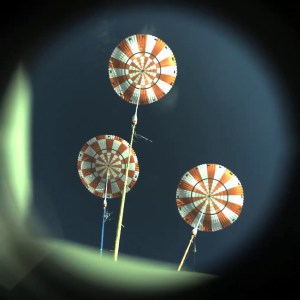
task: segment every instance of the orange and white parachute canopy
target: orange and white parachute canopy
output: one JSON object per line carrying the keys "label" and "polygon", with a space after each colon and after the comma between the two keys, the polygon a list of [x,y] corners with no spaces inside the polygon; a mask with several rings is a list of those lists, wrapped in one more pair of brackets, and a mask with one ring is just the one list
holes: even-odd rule
{"label": "orange and white parachute canopy", "polygon": [[220,230],[232,224],[240,215],[243,205],[244,197],[242,185],[236,176],[228,169],[221,165],[215,164],[202,164],[191,169],[183,175],[179,183],[176,194],[176,202],[178,210],[182,218],[190,225],[195,228],[197,227],[199,231],[208,231],[208,232]]}
{"label": "orange and white parachute canopy", "polygon": [[146,34],[136,34],[123,39],[113,51],[109,61],[109,78],[113,88],[118,95],[127,102],[134,104],[149,104],[159,100],[170,91],[176,79],[177,71],[176,61],[172,51],[162,40],[152,35]]}
{"label": "orange and white parachute canopy", "polygon": [[[114,198],[119,197],[123,194],[126,169],[129,153],[129,144],[123,139],[117,136],[111,135],[99,135],[89,140],[80,150],[77,162],[77,167],[80,178],[85,187],[96,196],[104,198],[106,182],[106,178],[108,178],[107,187],[107,198]],[[137,157],[132,147],[129,165],[128,178],[126,192],[132,189],[136,182],[139,175],[139,167]]]}

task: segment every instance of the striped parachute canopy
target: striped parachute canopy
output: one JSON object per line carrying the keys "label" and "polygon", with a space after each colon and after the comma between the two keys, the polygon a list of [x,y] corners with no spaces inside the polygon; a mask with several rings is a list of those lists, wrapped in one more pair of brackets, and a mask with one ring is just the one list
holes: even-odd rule
{"label": "striped parachute canopy", "polygon": [[[111,135],[99,135],[89,140],[80,150],[77,162],[77,167],[80,178],[85,187],[96,196],[104,198],[106,181],[108,177],[107,190],[107,198],[113,198],[120,197],[123,193],[126,169],[129,153],[129,143],[117,136]],[[128,192],[135,184],[139,175],[139,167],[136,155],[133,149],[131,147],[131,152],[128,175],[127,188],[126,192]]]}
{"label": "striped parachute canopy", "polygon": [[127,102],[134,104],[149,104],[159,100],[170,91],[176,79],[177,71],[176,61],[172,51],[163,41],[153,35],[145,34],[135,34],[121,41],[117,47],[113,51],[109,61],[109,78],[113,88],[118,95]]}
{"label": "striped parachute canopy", "polygon": [[177,207],[182,218],[190,225],[194,228],[198,226],[198,231],[208,231],[208,232],[220,230],[232,224],[239,216],[242,209],[244,198],[243,189],[241,184],[237,177],[228,169],[223,166],[216,164],[202,164],[193,168],[184,174],[179,183],[176,194],[176,201]]}

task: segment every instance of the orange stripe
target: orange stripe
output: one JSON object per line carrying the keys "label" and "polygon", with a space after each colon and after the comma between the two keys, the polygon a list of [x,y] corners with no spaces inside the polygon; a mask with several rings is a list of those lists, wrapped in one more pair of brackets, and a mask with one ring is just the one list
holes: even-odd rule
{"label": "orange stripe", "polygon": [[208,176],[209,180],[208,178],[209,191],[211,191],[211,190],[213,179],[215,175],[216,165],[214,164],[207,164],[207,170]]}
{"label": "orange stripe", "polygon": [[[106,139],[106,149],[109,150],[114,149],[112,147],[114,140],[112,139]],[[105,157],[107,161],[107,153],[105,153]]]}
{"label": "orange stripe", "polygon": [[201,197],[200,196],[198,197],[182,197],[177,199],[176,202],[178,207],[181,207],[186,205],[191,204],[194,202],[202,199],[206,197],[205,196]]}
{"label": "orange stripe", "polygon": [[166,45],[162,40],[158,39],[151,53],[156,57],[162,50]]}
{"label": "orange stripe", "polygon": [[213,190],[212,193],[217,190],[230,179],[235,176],[227,169],[226,170],[222,176],[219,180],[220,182],[219,181]]}
{"label": "orange stripe", "polygon": [[135,185],[136,181],[134,180],[132,180],[129,185],[129,187],[131,190],[134,185]]}
{"label": "orange stripe", "polygon": [[127,90],[123,92],[123,93],[124,100],[125,98],[128,102],[130,100],[135,90],[136,89],[132,86],[129,86]]}
{"label": "orange stripe", "polygon": [[115,58],[111,57],[109,61],[109,68],[127,69],[125,68],[127,68],[127,64]]}
{"label": "orange stripe", "polygon": [[[243,190],[242,186],[238,186],[231,188],[227,190],[228,194],[231,195],[243,195]],[[225,192],[220,192],[218,193],[213,194],[216,195],[214,196],[220,195]]]}
{"label": "orange stripe", "polygon": [[[205,186],[203,181],[202,181],[203,179],[198,168],[196,167],[192,169],[189,172],[198,183],[203,188],[206,193],[207,193],[207,190]],[[203,194],[203,192],[197,188],[195,188],[194,192]]]}
{"label": "orange stripe", "polygon": [[95,189],[98,185],[100,181],[100,179],[99,178],[95,178],[89,185],[91,187]]}
{"label": "orange stripe", "polygon": [[96,153],[101,151],[100,147],[97,141],[92,144],[90,146]]}
{"label": "orange stripe", "polygon": [[196,181],[198,182],[202,180],[203,180],[203,179],[197,167],[194,168],[190,170],[189,171],[189,172]]}
{"label": "orange stripe", "polygon": [[184,190],[192,191],[194,187],[194,186],[183,180],[182,179],[179,183],[178,188],[180,188]]}
{"label": "orange stripe", "polygon": [[229,209],[235,213],[235,214],[240,215],[242,207],[242,206],[237,204],[228,202],[227,207]]}
{"label": "orange stripe", "polygon": [[118,46],[119,49],[126,55],[128,56],[126,57],[131,57],[133,54],[133,52],[132,52],[130,47],[125,39],[123,40],[122,40]]}
{"label": "orange stripe", "polygon": [[175,60],[174,56],[170,56],[164,59],[165,60],[160,61],[160,66],[162,67],[175,66],[176,64],[176,60]]}
{"label": "orange stripe", "polygon": [[143,34],[136,34],[137,41],[139,48],[141,52],[144,52],[146,48],[147,35]]}
{"label": "orange stripe", "polygon": [[217,215],[217,217],[218,217],[221,224],[223,228],[227,227],[231,225],[231,223],[228,218],[227,218],[223,212],[219,212]]}
{"label": "orange stripe", "polygon": [[113,194],[111,181],[109,181],[108,187],[108,191],[111,195],[112,193],[112,197],[115,193],[114,192]]}
{"label": "orange stripe", "polygon": [[192,210],[192,211],[187,214],[184,218],[187,223],[191,225],[194,221],[198,214],[198,211],[195,209]]}
{"label": "orange stripe", "polygon": [[87,162],[94,162],[95,161],[93,157],[85,153],[82,157],[82,161]]}
{"label": "orange stripe", "polygon": [[[122,154],[122,153],[126,151],[129,147],[127,146],[123,143],[122,142],[119,146],[119,148],[117,150],[118,152]],[[127,162],[127,159],[126,160]]]}
{"label": "orange stripe", "polygon": [[210,205],[207,205],[206,210],[206,215],[205,213],[204,219],[202,225],[202,230],[205,231],[212,231],[212,222],[210,212],[211,214],[210,209]]}
{"label": "orange stripe", "polygon": [[82,172],[83,176],[85,177],[95,172],[96,171],[95,168],[91,168],[87,169],[83,169]]}
{"label": "orange stripe", "polygon": [[113,87],[116,87],[122,84],[123,82],[127,81],[127,77],[125,75],[121,75],[123,76],[120,76],[112,78],[109,79]]}
{"label": "orange stripe", "polygon": [[158,100],[162,98],[165,94],[164,93],[157,85],[153,85],[152,88],[155,95]]}
{"label": "orange stripe", "polygon": [[133,179],[135,172],[134,170],[129,170],[128,173],[128,177]]}
{"label": "orange stripe", "polygon": [[143,90],[140,90],[140,95],[139,104],[148,104],[149,101],[147,93],[145,89],[141,89]]}
{"label": "orange stripe", "polygon": [[120,192],[118,193],[123,192],[124,186],[124,182],[120,179],[117,181],[116,182],[120,191]]}
{"label": "orange stripe", "polygon": [[175,82],[175,77],[170,75],[162,74],[161,74],[159,79],[171,85],[171,84]]}

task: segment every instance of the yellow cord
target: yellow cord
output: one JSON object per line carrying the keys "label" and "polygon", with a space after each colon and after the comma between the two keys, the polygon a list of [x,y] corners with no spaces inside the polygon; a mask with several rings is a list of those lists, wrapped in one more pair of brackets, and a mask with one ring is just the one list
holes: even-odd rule
{"label": "yellow cord", "polygon": [[125,202],[126,192],[128,176],[130,161],[131,156],[131,152],[133,140],[136,124],[135,122],[133,125],[132,123],[132,132],[129,150],[129,152],[127,164],[125,177],[124,186],[121,202],[119,217],[117,230],[115,242],[114,255],[114,261],[117,262],[118,256],[119,247],[121,231],[123,215]]}
{"label": "yellow cord", "polygon": [[179,266],[177,271],[180,271],[184,262],[190,247],[192,242],[195,237],[195,236],[196,235],[192,234],[190,241],[187,248],[186,249],[186,250]]}

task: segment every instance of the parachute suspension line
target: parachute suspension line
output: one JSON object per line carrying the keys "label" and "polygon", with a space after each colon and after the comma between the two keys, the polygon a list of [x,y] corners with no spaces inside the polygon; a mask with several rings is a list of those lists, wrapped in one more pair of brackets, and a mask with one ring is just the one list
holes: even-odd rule
{"label": "parachute suspension line", "polygon": [[193,240],[194,240],[195,236],[193,233],[192,235],[188,245],[186,249],[183,257],[177,271],[180,271],[184,262],[190,247]]}
{"label": "parachute suspension line", "polygon": [[194,247],[193,250],[193,267],[195,273],[196,270],[196,251],[197,253],[196,246],[196,239],[194,239],[193,242]]}
{"label": "parachute suspension line", "polygon": [[123,216],[125,201],[127,185],[128,175],[130,162],[132,145],[133,141],[133,138],[135,134],[135,128],[137,124],[137,113],[139,102],[138,100],[136,107],[135,113],[133,117],[132,118],[132,132],[130,142],[128,158],[127,163],[125,176],[124,187],[122,195],[120,210],[118,222],[116,237],[115,241],[114,254],[114,261],[117,262],[119,249],[120,239],[122,224]]}
{"label": "parachute suspension line", "polygon": [[109,172],[109,170],[107,170],[106,182],[105,187],[105,194],[103,204],[103,211],[102,228],[101,235],[100,252],[101,257],[102,255],[103,250],[104,236],[104,229],[107,213],[106,214],[107,200],[107,187]]}
{"label": "parachute suspension line", "polygon": [[192,231],[192,235],[188,245],[186,249],[183,257],[177,271],[180,271],[185,260],[188,252],[191,245],[191,244],[196,236],[197,234],[198,229],[200,225],[200,223],[202,219],[203,212],[201,210],[201,214],[198,221],[197,226],[196,225]]}

